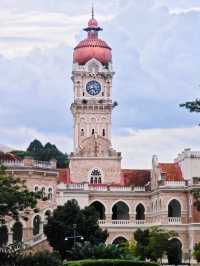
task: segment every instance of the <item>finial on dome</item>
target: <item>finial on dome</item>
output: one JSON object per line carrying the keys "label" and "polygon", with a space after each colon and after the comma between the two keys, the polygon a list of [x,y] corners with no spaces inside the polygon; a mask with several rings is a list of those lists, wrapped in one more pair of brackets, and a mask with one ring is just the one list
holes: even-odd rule
{"label": "finial on dome", "polygon": [[92,19],[94,19],[94,1],[92,1]]}

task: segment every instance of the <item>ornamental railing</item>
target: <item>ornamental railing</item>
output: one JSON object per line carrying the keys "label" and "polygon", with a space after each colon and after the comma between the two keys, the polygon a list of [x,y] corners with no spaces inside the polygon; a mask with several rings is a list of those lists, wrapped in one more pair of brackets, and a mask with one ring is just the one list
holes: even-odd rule
{"label": "ornamental railing", "polygon": [[130,224],[130,220],[112,220],[112,224],[115,225],[126,225]]}
{"label": "ornamental railing", "polygon": [[77,190],[92,191],[107,192],[105,191],[122,192],[146,192],[146,187],[142,187],[124,186],[106,185],[102,184],[94,185],[93,183],[93,185],[86,183],[73,183],[65,185],[67,186],[65,187],[70,190]]}
{"label": "ornamental railing", "polygon": [[171,224],[180,224],[181,222],[181,217],[168,217],[168,223]]}
{"label": "ornamental railing", "polygon": [[187,181],[186,180],[180,181],[170,181],[160,180],[159,182],[159,186],[162,187],[167,187],[172,188],[176,187],[174,188],[185,187],[187,185]]}
{"label": "ornamental railing", "polygon": [[30,158],[31,159],[25,159],[21,161],[19,160],[0,160],[0,165],[2,165],[8,168],[32,168],[49,169],[56,169],[56,161],[53,160],[49,162],[41,161],[34,160]]}

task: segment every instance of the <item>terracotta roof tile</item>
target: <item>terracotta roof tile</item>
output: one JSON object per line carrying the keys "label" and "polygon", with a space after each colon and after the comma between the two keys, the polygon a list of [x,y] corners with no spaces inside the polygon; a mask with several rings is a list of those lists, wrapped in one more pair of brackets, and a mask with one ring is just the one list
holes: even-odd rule
{"label": "terracotta roof tile", "polygon": [[121,174],[121,183],[126,186],[134,185],[135,186],[144,186],[149,182],[150,182],[151,171],[149,170],[144,170],[126,169],[122,169]]}
{"label": "terracotta roof tile", "polygon": [[59,169],[58,183],[59,182],[61,182],[66,184],[70,183],[70,169],[68,168],[64,169]]}
{"label": "terracotta roof tile", "polygon": [[168,181],[179,181],[184,180],[183,175],[182,177],[182,172],[179,165],[177,164],[179,163],[159,163],[160,168],[161,172],[161,175],[162,173],[165,177],[165,180]]}

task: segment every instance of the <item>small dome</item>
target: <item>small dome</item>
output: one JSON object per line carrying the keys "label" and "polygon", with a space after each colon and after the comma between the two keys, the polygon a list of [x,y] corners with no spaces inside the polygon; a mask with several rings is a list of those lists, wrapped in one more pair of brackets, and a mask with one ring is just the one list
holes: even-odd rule
{"label": "small dome", "polygon": [[94,58],[99,61],[103,64],[105,65],[112,61],[112,56],[111,49],[107,44],[107,43],[100,39],[85,39],[79,43],[77,47],[75,47],[74,52],[74,63],[79,63],[77,64],[83,65],[93,58]]}
{"label": "small dome", "polygon": [[74,63],[78,63],[79,65],[83,65],[87,63],[90,60],[94,58],[100,62],[104,65],[106,65],[110,62],[112,62],[112,50],[105,41],[101,40],[98,36],[98,32],[102,30],[98,25],[98,23],[96,19],[92,16],[88,23],[88,27],[84,29],[88,34],[87,38],[83,40],[74,48],[73,61]]}
{"label": "small dome", "polygon": [[98,27],[98,23],[96,19],[95,18],[91,18],[88,23],[88,27]]}

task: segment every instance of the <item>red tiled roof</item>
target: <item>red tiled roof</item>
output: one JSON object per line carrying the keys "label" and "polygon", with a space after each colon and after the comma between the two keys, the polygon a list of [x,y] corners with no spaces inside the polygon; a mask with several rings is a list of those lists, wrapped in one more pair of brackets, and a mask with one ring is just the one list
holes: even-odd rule
{"label": "red tiled roof", "polygon": [[121,183],[126,186],[134,185],[135,186],[144,186],[149,182],[150,182],[151,171],[149,170],[144,170],[126,169],[122,169],[121,174]]}
{"label": "red tiled roof", "polygon": [[70,169],[68,168],[64,169],[59,169],[59,173],[58,182],[61,182],[66,184],[70,183]]}
{"label": "red tiled roof", "polygon": [[161,174],[164,174],[165,176],[165,180],[168,181],[179,181],[184,180],[183,175],[182,177],[182,172],[179,165],[177,164],[179,163],[159,163]]}

